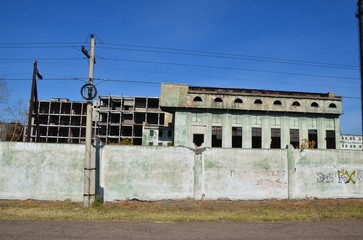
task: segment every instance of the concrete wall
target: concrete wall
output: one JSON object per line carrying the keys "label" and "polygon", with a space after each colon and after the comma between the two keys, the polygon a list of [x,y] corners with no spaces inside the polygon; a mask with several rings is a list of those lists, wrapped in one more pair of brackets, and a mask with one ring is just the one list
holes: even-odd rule
{"label": "concrete wall", "polygon": [[105,201],[109,201],[130,199],[134,198],[144,200],[178,199],[193,198],[194,175],[193,171],[194,159],[194,153],[188,149],[171,147],[129,146],[106,146],[103,151],[102,162],[102,170],[101,185],[104,189],[104,197]]}
{"label": "concrete wall", "polygon": [[221,199],[226,198],[236,200],[241,199],[248,200],[269,199],[273,198],[282,199],[286,199],[288,195],[287,155],[285,150],[259,150],[261,151],[242,149],[210,149],[205,150],[202,156],[202,192],[205,199]]}
{"label": "concrete wall", "polygon": [[292,198],[338,198],[344,198],[348,197],[355,198],[363,198],[363,151],[331,150],[304,150],[303,152],[290,150],[288,153],[289,165],[289,197]]}
{"label": "concrete wall", "polygon": [[[261,149],[241,149],[207,148],[194,149],[182,147],[124,146],[108,145],[101,149],[100,185],[106,201],[133,199],[147,200],[184,199],[222,199],[245,200],[272,199],[330,198],[363,198],[363,151],[327,150]],[[0,199],[19,199],[62,200],[83,201],[83,179],[84,145],[19,143],[0,142]]]}
{"label": "concrete wall", "polygon": [[62,200],[83,201],[83,181],[84,145],[56,144],[22,143],[4,142],[0,142],[0,167],[1,171],[0,178],[0,199],[27,199],[50,200]]}

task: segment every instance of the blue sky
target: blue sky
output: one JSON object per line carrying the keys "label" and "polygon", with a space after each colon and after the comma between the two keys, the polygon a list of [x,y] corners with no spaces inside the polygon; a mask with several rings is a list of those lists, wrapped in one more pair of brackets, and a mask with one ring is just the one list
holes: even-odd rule
{"label": "blue sky", "polygon": [[[86,80],[71,80],[75,78],[86,79],[88,75],[88,62],[80,50],[82,45],[89,49],[89,34],[94,33],[96,37],[96,49],[95,82],[100,95],[146,96],[159,96],[160,82],[183,83],[199,86],[266,89],[287,91],[332,92],[339,96],[343,96],[343,109],[344,113],[341,117],[341,129],[343,134],[361,134],[358,27],[355,16],[357,0],[307,0],[303,1],[291,0],[127,0],[118,1],[72,0],[55,1],[35,0],[31,1],[5,0],[0,2],[0,28],[2,32],[0,42],[0,77],[7,81],[10,92],[9,102],[29,98],[33,64],[33,60],[38,60],[38,68],[45,79],[38,81],[39,99],[49,99],[53,97],[64,97],[73,100],[81,100],[80,89]],[[10,119],[6,115],[2,112],[2,119]],[[7,103],[0,105],[2,110]]]}

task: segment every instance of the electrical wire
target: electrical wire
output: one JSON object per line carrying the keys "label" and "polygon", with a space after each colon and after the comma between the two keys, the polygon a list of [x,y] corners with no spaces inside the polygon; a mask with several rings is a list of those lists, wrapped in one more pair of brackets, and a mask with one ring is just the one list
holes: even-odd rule
{"label": "electrical wire", "polygon": [[188,67],[208,68],[215,69],[235,70],[240,71],[258,72],[265,73],[272,73],[276,74],[293,75],[303,76],[316,77],[324,78],[339,79],[343,79],[360,80],[357,78],[349,77],[337,76],[321,75],[317,74],[299,73],[288,72],[278,71],[265,70],[253,69],[243,68],[227,67],[223,66],[207,65],[194,64],[182,63],[169,62],[153,61],[144,60],[128,59],[108,58],[102,57],[103,60],[114,61],[132,62],[139,63],[155,64],[166,65],[170,65]]}
{"label": "electrical wire", "polygon": [[[316,66],[333,67],[337,68],[358,69],[360,66],[343,64],[321,62],[311,61],[297,60],[295,59],[277,58],[258,56],[247,55],[226,53],[209,51],[191,50],[186,49],[170,48],[150,46],[136,45],[117,43],[102,43],[102,45],[119,46],[137,48],[142,48],[140,49],[134,49],[134,51],[145,51],[167,53],[193,55],[215,57],[227,58],[238,59],[244,59],[246,58],[250,60],[263,60],[282,63],[295,64],[307,65]],[[125,50],[125,48],[112,48],[115,49]],[[130,48],[126,50],[131,50]],[[102,46],[99,47],[102,48]]]}

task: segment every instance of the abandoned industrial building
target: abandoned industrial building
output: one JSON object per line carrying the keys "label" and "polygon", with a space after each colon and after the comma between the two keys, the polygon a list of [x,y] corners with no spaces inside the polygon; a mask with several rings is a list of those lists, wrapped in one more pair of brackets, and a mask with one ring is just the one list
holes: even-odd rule
{"label": "abandoned industrial building", "polygon": [[181,84],[162,84],[160,102],[161,109],[173,114],[174,136],[174,146],[196,147],[251,148],[284,148],[290,144],[299,149],[304,143],[309,145],[305,147],[324,149],[333,149],[340,148],[340,124],[339,117],[342,113],[342,98],[330,93],[314,93],[240,89],[213,88],[207,87],[193,87]]}
{"label": "abandoned industrial building", "polygon": [[[299,148],[342,149],[339,118],[342,113],[342,98],[330,93],[314,93],[224,88],[196,87],[180,84],[162,84],[160,99],[156,97],[137,97],[101,96],[93,102],[93,139],[98,138],[106,144],[124,144],[161,146],[212,147],[235,148],[284,148],[289,145]],[[85,143],[86,115],[86,102],[76,102],[61,98],[57,98],[50,101],[38,101],[39,113],[33,112],[32,122],[31,141],[37,141],[51,143]]]}
{"label": "abandoned industrial building", "polygon": [[[171,114],[162,112],[159,107],[159,98],[139,97],[126,97],[100,96],[93,104],[93,138],[99,137],[102,142],[110,144],[156,145],[169,145],[172,141],[172,130],[170,125],[171,119]],[[33,142],[37,141],[39,130],[39,142],[54,143],[85,143],[86,121],[86,102],[76,102],[63,98],[54,98],[50,101],[38,101],[38,116],[33,110],[31,128],[31,136],[30,140]]]}

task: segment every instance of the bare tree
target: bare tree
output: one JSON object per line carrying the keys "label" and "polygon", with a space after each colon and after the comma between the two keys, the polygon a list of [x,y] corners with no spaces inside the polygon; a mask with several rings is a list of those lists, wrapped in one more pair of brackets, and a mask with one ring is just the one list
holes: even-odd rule
{"label": "bare tree", "polygon": [[3,110],[12,117],[12,120],[10,124],[10,128],[6,137],[7,142],[8,141],[21,141],[23,136],[24,127],[26,122],[27,112],[27,105],[25,100],[23,99],[19,99],[19,100],[8,106]]}

